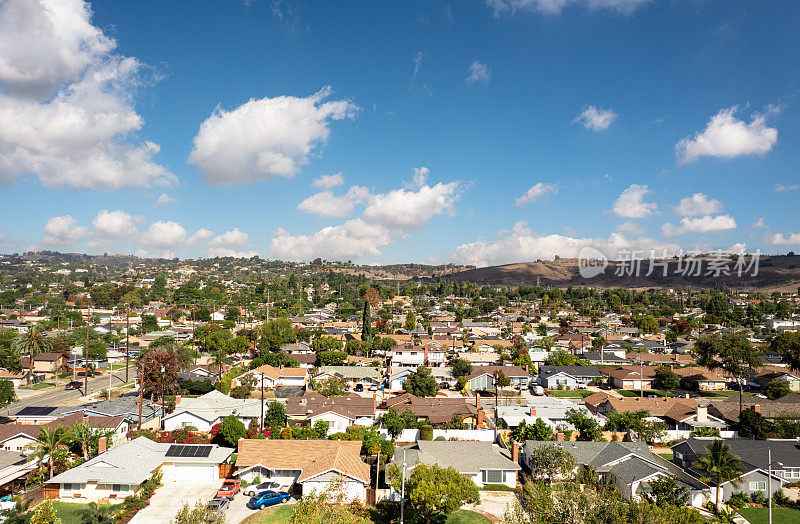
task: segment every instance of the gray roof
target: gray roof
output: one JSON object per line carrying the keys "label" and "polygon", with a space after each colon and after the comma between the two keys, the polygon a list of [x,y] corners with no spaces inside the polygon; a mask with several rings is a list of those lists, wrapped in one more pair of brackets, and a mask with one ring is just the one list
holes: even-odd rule
{"label": "gray roof", "polygon": [[520,466],[512,460],[507,452],[489,442],[463,441],[419,441],[414,445],[403,448],[399,447],[395,454],[395,460],[402,460],[404,448],[406,452],[405,461],[411,466],[421,462],[430,465],[438,464],[442,467],[453,467],[461,473],[469,473],[476,474],[483,470],[520,470]]}
{"label": "gray roof", "polygon": [[8,450],[0,449],[0,470],[12,465],[18,464],[27,461],[26,457],[17,451],[12,451]]}
{"label": "gray roof", "polygon": [[585,376],[599,377],[600,373],[597,366],[553,366],[545,365],[540,368],[539,373],[540,377],[548,377],[561,372],[576,377],[587,377]]}
{"label": "gray roof", "polygon": [[214,390],[195,398],[183,398],[174,411],[165,417],[166,420],[184,413],[189,413],[211,422],[219,418],[224,418],[233,413],[236,417],[251,418],[257,418],[261,416],[261,403],[259,399],[235,399],[216,390]]}
{"label": "gray roof", "polygon": [[[779,470],[786,467],[800,467],[800,441],[795,439],[787,440],[780,439],[756,440],[737,438],[722,439],[731,448],[731,452],[741,458],[744,465],[753,469],[758,468],[766,471],[768,467],[768,451],[771,451],[772,459],[775,464],[779,462],[783,465],[773,465],[773,470]],[[680,444],[688,445],[697,456],[703,455],[707,452],[706,447],[715,439],[709,438],[699,438],[693,437]]]}
{"label": "gray roof", "polygon": [[[73,413],[82,412],[90,415],[105,416],[123,416],[129,420],[138,420],[138,400],[136,395],[119,397],[121,398],[110,399],[78,406],[66,406],[60,407],[53,411],[52,415],[59,417]],[[147,421],[160,415],[161,411],[161,405],[144,400],[142,407],[142,420]]]}
{"label": "gray roof", "polygon": [[368,378],[377,381],[380,379],[380,369],[376,367],[362,366],[321,366],[318,374],[324,374],[332,376],[338,376],[348,380],[361,380]]}
{"label": "gray roof", "polygon": [[48,483],[86,483],[92,481],[102,484],[116,484],[139,485],[152,475],[157,468],[166,462],[175,463],[179,462],[192,463],[221,464],[235,451],[231,448],[224,448],[217,445],[207,445],[212,448],[208,457],[165,457],[166,453],[172,443],[158,443],[144,437],[140,437],[113,447],[86,462],[53,477]]}

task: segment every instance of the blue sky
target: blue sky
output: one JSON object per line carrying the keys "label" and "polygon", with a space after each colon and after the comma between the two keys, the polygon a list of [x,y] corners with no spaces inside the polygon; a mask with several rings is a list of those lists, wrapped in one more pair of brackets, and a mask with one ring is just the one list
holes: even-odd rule
{"label": "blue sky", "polygon": [[620,0],[509,0],[442,2],[139,1],[86,4],[78,0],[0,2],[0,186],[2,252],[32,249],[187,257],[229,255],[305,260],[316,257],[369,263],[452,262],[484,265],[575,255],[588,244],[612,255],[624,250],[730,249],[779,253],[800,248],[800,68],[799,5],[791,2]]}

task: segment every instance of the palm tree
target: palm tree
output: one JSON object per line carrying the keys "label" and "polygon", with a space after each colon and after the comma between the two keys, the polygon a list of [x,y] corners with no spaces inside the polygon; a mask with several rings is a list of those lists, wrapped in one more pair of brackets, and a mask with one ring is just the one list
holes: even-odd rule
{"label": "palm tree", "polygon": [[35,442],[29,444],[24,447],[25,450],[33,450],[33,453],[29,456],[29,460],[37,458],[43,463],[47,458],[49,476],[52,480],[54,470],[55,454],[64,448],[66,442],[71,434],[62,427],[58,427],[53,430],[42,426],[41,431],[37,437]]}
{"label": "palm tree", "polygon": [[12,343],[12,349],[19,354],[24,354],[29,356],[29,363],[27,377],[27,384],[30,386],[33,367],[33,362],[35,357],[40,354],[49,351],[51,347],[51,342],[43,334],[35,324],[27,332],[14,339]]}
{"label": "palm tree", "polygon": [[95,432],[94,428],[85,423],[81,422],[71,428],[69,438],[72,442],[79,443],[81,447],[84,461],[89,459],[89,447]]}
{"label": "palm tree", "polygon": [[714,484],[716,488],[716,499],[715,504],[716,512],[719,513],[720,509],[722,494],[721,484],[731,480],[734,485],[738,485],[738,480],[742,472],[740,457],[732,453],[730,447],[722,440],[718,439],[706,446],[707,453],[701,456],[692,463],[692,467],[701,473],[700,479],[704,482],[710,482]]}

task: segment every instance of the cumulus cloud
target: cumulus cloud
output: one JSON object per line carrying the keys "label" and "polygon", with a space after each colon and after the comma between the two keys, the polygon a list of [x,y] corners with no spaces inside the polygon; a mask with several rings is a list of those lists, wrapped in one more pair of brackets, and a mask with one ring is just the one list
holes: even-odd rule
{"label": "cumulus cloud", "polygon": [[222,257],[245,258],[251,258],[260,254],[256,250],[240,251],[233,249],[221,247],[214,247],[208,249],[207,256],[210,257]]}
{"label": "cumulus cloud", "polygon": [[557,185],[550,183],[544,183],[540,182],[535,184],[522,195],[515,200],[515,206],[521,206],[531,202],[535,202],[541,197],[549,193],[556,193],[558,189]]}
{"label": "cumulus cloud", "polygon": [[137,142],[134,135],[143,126],[143,119],[135,111],[132,94],[143,83],[148,69],[136,59],[112,53],[117,43],[91,24],[90,6],[82,0],[19,0],[0,3],[0,122],[0,182],[11,183],[20,175],[35,175],[43,185],[106,190],[128,187],[168,185],[177,181],[175,176],[152,160],[160,146],[149,141]]}
{"label": "cumulus cloud", "polygon": [[652,0],[485,0],[487,6],[492,9],[496,18],[506,13],[512,16],[521,11],[537,12],[547,14],[558,14],[565,6],[573,4],[592,9],[601,9],[612,10],[624,14],[630,14],[641,6],[650,2]]}
{"label": "cumulus cloud", "polygon": [[167,193],[161,193],[157,199],[156,201],[156,205],[159,206],[163,206],[167,205],[171,203],[177,202],[177,199],[169,196]]}
{"label": "cumulus cloud", "polygon": [[331,189],[343,185],[345,180],[343,175],[340,173],[335,173],[337,174],[323,175],[314,180],[311,185],[313,187],[317,187],[327,189]]}
{"label": "cumulus cloud", "polygon": [[[145,233],[141,236],[141,242],[147,246],[164,250],[168,250],[176,248],[183,244],[186,237],[186,230],[179,224],[173,221],[158,221],[151,224]],[[172,258],[165,255],[164,258]]]}
{"label": "cumulus cloud", "polygon": [[737,224],[732,216],[726,214],[724,215],[707,215],[700,217],[684,217],[677,226],[669,222],[663,224],[661,228],[662,234],[666,237],[670,237],[682,235],[686,233],[702,233],[728,230],[736,228]]}
{"label": "cumulus cloud", "polygon": [[411,187],[413,189],[418,189],[425,185],[430,171],[427,167],[422,166],[414,169],[414,175]]}
{"label": "cumulus cloud", "polygon": [[774,189],[779,192],[794,191],[800,190],[800,184],[789,184],[785,185],[779,183],[775,185]]}
{"label": "cumulus cloud", "polygon": [[445,214],[453,216],[454,212],[454,205],[460,196],[459,185],[456,181],[449,183],[438,183],[434,186],[424,185],[416,191],[404,189],[398,189],[382,194],[373,195],[363,214],[363,218],[370,222],[374,222],[393,229],[417,229],[426,225],[429,220],[438,215]]}
{"label": "cumulus cloud", "polygon": [[631,235],[638,236],[644,235],[648,230],[636,222],[631,221],[627,221],[616,226],[616,231],[622,233],[627,233]]}
{"label": "cumulus cloud", "polygon": [[683,216],[687,216],[708,215],[716,213],[722,210],[723,205],[720,201],[713,199],[702,193],[696,193],[692,195],[682,198],[677,206],[673,206],[673,212],[678,215]]}
{"label": "cumulus cloud", "polygon": [[110,211],[106,210],[101,210],[92,222],[93,227],[100,237],[110,240],[115,238],[130,237],[139,233],[136,224],[142,220],[140,217],[135,217],[121,210]]}
{"label": "cumulus cloud", "polygon": [[692,138],[688,137],[682,139],[675,147],[677,157],[680,164],[684,164],[693,162],[704,156],[709,156],[727,159],[743,155],[763,155],[772,149],[777,142],[778,135],[777,128],[767,126],[765,114],[756,113],[749,124],[735,117],[735,113],[739,110],[738,105],[721,110],[709,120],[705,129],[697,133]]}
{"label": "cumulus cloud", "polygon": [[222,234],[213,238],[209,243],[209,247],[223,247],[227,248],[240,247],[246,244],[249,240],[248,234],[241,231],[237,227]]}
{"label": "cumulus cloud", "polygon": [[613,110],[609,109],[597,108],[593,106],[587,106],[582,111],[573,121],[581,124],[584,128],[593,130],[594,131],[602,131],[607,129],[618,116]]}
{"label": "cumulus cloud", "polygon": [[207,242],[214,237],[214,233],[206,228],[202,228],[197,231],[187,240],[186,244],[189,246],[196,246]]}
{"label": "cumulus cloud", "polygon": [[800,245],[800,233],[775,233],[777,234],[768,235],[765,237],[768,244],[773,245]]}
{"label": "cumulus cloud", "polygon": [[615,202],[612,207],[612,212],[618,216],[628,218],[642,218],[654,214],[657,208],[657,204],[644,201],[645,197],[654,192],[645,185],[633,184],[622,192],[620,196]]}
{"label": "cumulus cloud", "polygon": [[480,82],[484,84],[488,84],[491,76],[491,69],[485,63],[475,60],[470,64],[470,71],[466,81],[469,84],[473,84],[477,82]]}
{"label": "cumulus cloud", "polygon": [[352,186],[343,196],[335,196],[332,191],[324,191],[310,196],[304,200],[298,205],[298,209],[307,213],[314,215],[326,217],[343,217],[351,215],[356,205],[365,202],[369,197],[369,190],[361,186]]}
{"label": "cumulus cloud", "polygon": [[44,241],[47,244],[57,246],[68,246],[73,244],[85,237],[89,232],[86,227],[77,225],[77,221],[70,215],[51,217],[44,227],[45,236]]}
{"label": "cumulus cloud", "polygon": [[552,259],[556,256],[568,258],[576,258],[583,247],[593,247],[612,259],[618,259],[625,250],[636,250],[647,252],[653,248],[660,256],[665,249],[668,256],[678,252],[680,248],[678,245],[660,242],[656,240],[645,238],[630,239],[619,233],[613,233],[607,238],[586,238],[553,234],[538,234],[533,232],[524,221],[518,221],[510,231],[499,232],[497,238],[493,240],[479,239],[474,242],[458,245],[452,257],[457,263],[484,266],[542,259]]}
{"label": "cumulus cloud", "polygon": [[280,96],[272,98],[252,99],[229,112],[218,107],[200,126],[189,161],[200,168],[206,181],[215,185],[225,185],[256,182],[276,177],[290,178],[299,172],[301,166],[307,163],[309,158],[329,138],[331,122],[354,117],[359,108],[348,100],[327,100],[333,90],[328,86],[308,97]]}

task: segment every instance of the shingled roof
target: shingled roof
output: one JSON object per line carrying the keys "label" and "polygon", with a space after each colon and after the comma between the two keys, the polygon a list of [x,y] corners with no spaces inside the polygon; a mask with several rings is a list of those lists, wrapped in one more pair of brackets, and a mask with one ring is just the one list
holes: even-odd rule
{"label": "shingled roof", "polygon": [[242,439],[238,444],[239,451],[236,462],[237,475],[250,468],[259,465],[265,468],[285,470],[301,470],[298,483],[322,473],[333,470],[369,484],[370,475],[369,466],[360,459],[361,441],[304,440],[276,440]]}

